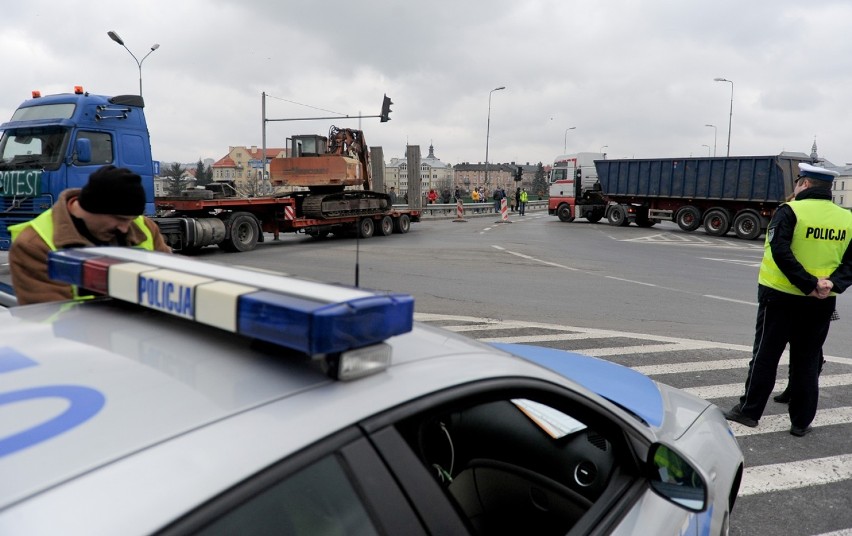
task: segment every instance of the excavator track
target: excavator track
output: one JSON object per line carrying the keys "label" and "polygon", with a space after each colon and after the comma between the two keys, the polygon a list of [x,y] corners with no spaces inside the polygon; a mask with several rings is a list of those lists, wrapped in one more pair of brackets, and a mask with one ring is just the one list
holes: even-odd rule
{"label": "excavator track", "polygon": [[303,200],[302,209],[304,216],[308,218],[321,219],[351,216],[363,216],[381,214],[389,211],[392,206],[390,197],[386,194],[376,192],[359,190],[342,192],[322,195],[314,194],[309,195]]}

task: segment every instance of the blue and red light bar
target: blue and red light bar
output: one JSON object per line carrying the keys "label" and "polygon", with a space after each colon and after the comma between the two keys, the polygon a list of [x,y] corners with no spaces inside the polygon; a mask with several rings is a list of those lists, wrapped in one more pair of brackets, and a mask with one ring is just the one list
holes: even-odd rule
{"label": "blue and red light bar", "polygon": [[51,279],[71,284],[87,290],[246,336],[273,343],[311,355],[339,353],[379,343],[390,337],[411,331],[413,322],[414,302],[410,295],[381,293],[320,283],[245,269],[211,264],[177,256],[131,248],[100,247],[57,251],[49,254],[48,268]]}

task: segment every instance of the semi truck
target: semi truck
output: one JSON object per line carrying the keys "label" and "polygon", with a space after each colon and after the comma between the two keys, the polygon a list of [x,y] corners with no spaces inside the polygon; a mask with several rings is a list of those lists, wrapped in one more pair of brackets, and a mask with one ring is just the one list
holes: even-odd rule
{"label": "semi truck", "polygon": [[610,225],[650,227],[665,220],[674,222],[684,231],[691,232],[703,226],[708,235],[724,236],[732,229],[740,239],[755,240],[765,231],[776,208],[792,195],[799,162],[812,162],[809,158],[783,154],[764,156],[666,158],[652,159],[605,159],[598,153],[580,153],[557,157],[552,168],[548,212],[566,223],[581,217],[595,223],[605,218]]}
{"label": "semi truck", "polygon": [[218,183],[203,189],[189,190],[178,196],[154,198],[154,177],[158,172],[159,163],[153,160],[142,96],[131,95],[109,96],[93,95],[76,86],[72,93],[43,96],[35,91],[0,128],[0,247],[4,251],[11,247],[9,226],[31,219],[52,206],[64,188],[81,188],[93,171],[106,164],[127,168],[141,176],[146,195],[146,214],[157,223],[168,244],[177,251],[190,252],[215,244],[228,251],[248,251],[264,240],[264,233],[273,233],[302,232],[311,236],[352,235],[367,238],[375,234],[406,233],[420,218],[420,210],[393,207],[387,194],[373,192],[368,150],[362,131],[332,127],[329,137],[314,135],[293,136],[288,158],[270,158],[270,183],[285,193],[257,197],[244,197]]}

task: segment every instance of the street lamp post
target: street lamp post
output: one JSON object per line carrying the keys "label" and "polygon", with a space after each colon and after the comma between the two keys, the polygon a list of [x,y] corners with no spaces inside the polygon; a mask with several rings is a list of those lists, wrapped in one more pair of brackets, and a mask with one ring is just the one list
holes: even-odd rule
{"label": "street lamp post", "polygon": [[710,157],[710,155],[711,147],[707,144],[702,144],[703,147],[707,147],[708,149],[708,157]]}
{"label": "street lamp post", "polygon": [[568,131],[576,129],[576,127],[569,127],[569,128],[565,130],[565,134],[564,147],[563,154],[567,153],[567,135]]}
{"label": "street lamp post", "polygon": [[713,153],[713,157],[717,156],[716,155],[716,149],[717,131],[717,127],[714,125],[710,124],[706,124],[705,126],[714,128],[714,140]]}
{"label": "street lamp post", "polygon": [[732,115],[733,97],[734,85],[733,81],[723,78],[716,77],[718,78],[714,78],[714,81],[721,82],[727,82],[731,84],[731,97],[730,102],[729,123],[728,134],[727,155],[729,158],[730,154],[730,149],[731,127]]}
{"label": "street lamp post", "polygon": [[149,55],[159,48],[160,45],[155,43],[150,47],[150,51],[140,60],[127,48],[124,42],[115,31],[108,31],[108,37],[126,49],[136,62],[139,70],[139,88],[140,98],[142,95],[142,64]]}
{"label": "street lamp post", "polygon": [[485,172],[484,170],[484,175],[485,173],[484,182],[486,186],[488,183],[488,170],[489,148],[490,126],[491,97],[493,92],[506,89],[504,85],[493,89],[489,92],[488,109],[487,129],[486,138]]}

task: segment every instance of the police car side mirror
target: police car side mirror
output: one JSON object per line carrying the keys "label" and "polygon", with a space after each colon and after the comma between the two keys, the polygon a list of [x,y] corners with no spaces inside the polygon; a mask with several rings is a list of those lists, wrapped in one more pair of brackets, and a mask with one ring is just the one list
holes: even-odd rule
{"label": "police car side mirror", "polygon": [[655,443],[651,448],[648,455],[649,481],[651,488],[658,494],[664,498],[690,511],[697,512],[704,511],[708,505],[708,492],[706,484],[699,471],[678,453],[666,445]]}

